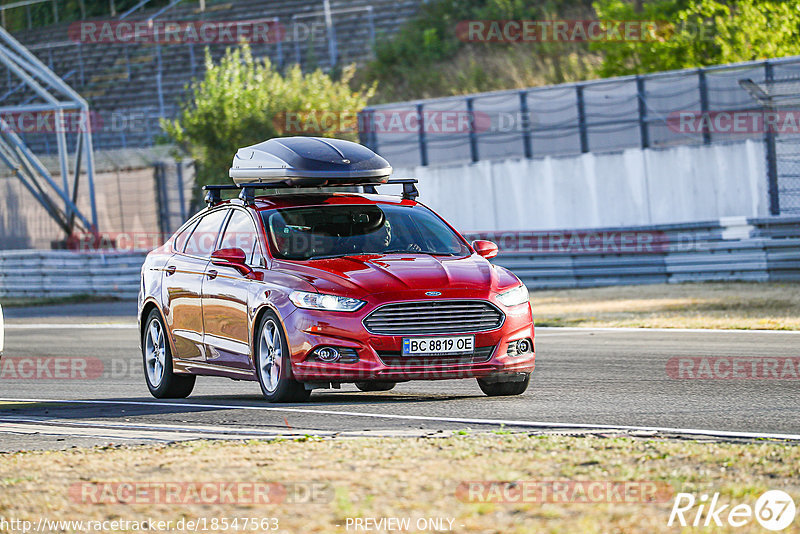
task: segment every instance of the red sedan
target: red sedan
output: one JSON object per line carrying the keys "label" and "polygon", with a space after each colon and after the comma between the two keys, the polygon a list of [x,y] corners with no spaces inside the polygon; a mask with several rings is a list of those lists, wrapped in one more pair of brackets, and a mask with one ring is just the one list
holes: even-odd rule
{"label": "red sedan", "polygon": [[215,202],[192,218],[161,247],[149,254],[144,264],[139,301],[139,318],[146,383],[156,398],[189,396],[198,374],[258,381],[265,397],[272,402],[305,401],[312,390],[353,383],[363,391],[386,391],[401,381],[474,378],[487,395],[516,395],[526,391],[535,360],[532,312],[527,289],[513,273],[486,260],[497,254],[497,246],[487,241],[468,242],[433,211],[410,198],[371,194],[322,192],[285,194]]}

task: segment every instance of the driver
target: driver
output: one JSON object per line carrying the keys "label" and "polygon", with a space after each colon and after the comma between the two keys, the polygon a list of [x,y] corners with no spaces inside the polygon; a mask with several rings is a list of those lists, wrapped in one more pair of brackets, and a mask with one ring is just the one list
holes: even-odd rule
{"label": "driver", "polygon": [[403,247],[392,250],[390,246],[393,239],[392,226],[387,218],[382,225],[375,231],[366,235],[364,246],[364,252],[381,253],[393,251],[412,252],[421,252],[420,246],[415,243],[410,243]]}

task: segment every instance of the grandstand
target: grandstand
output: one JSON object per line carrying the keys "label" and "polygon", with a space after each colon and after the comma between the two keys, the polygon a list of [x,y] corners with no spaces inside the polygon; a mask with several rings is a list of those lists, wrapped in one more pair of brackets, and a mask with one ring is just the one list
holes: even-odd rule
{"label": "grandstand", "polygon": [[[158,117],[174,117],[189,80],[203,73],[205,45],[173,44],[165,45],[113,43],[85,44],[70,40],[70,22],[15,32],[15,37],[83,96],[105,126],[95,131],[95,149],[150,147],[160,132]],[[334,0],[330,2],[335,54],[331,55],[330,36],[326,29],[322,0],[247,0],[206,2],[204,11],[195,1],[169,3],[167,8],[138,10],[127,15],[125,20],[194,21],[225,21],[275,18],[285,31],[285,38],[276,43],[255,43],[251,46],[256,57],[269,57],[274,64],[283,67],[297,63],[307,70],[319,67],[326,70],[351,63],[361,63],[371,57],[373,41],[392,33],[417,10],[422,0]],[[11,77],[0,77],[0,92],[5,107],[25,103],[25,97]],[[25,133],[24,139],[35,151],[50,155],[56,150],[50,134]],[[217,60],[231,44],[212,44],[207,47]]]}

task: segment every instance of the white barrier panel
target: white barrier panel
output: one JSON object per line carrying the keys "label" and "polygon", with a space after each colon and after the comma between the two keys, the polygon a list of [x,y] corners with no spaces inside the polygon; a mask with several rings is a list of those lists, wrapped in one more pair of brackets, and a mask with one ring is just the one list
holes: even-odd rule
{"label": "white barrier panel", "polygon": [[476,163],[396,169],[396,177],[417,177],[420,181],[421,200],[439,213],[461,231],[482,231],[614,227],[677,223],[719,219],[732,216],[759,217],[768,216],[765,152],[763,142],[749,140],[743,142],[697,146],[682,146],[663,149],[630,149],[617,153],[599,154],[589,153],[574,157],[483,161]]}

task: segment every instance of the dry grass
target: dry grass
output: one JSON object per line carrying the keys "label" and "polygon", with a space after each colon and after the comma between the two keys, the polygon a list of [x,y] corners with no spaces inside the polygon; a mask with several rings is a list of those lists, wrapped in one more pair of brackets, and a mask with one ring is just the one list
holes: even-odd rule
{"label": "dry grass", "polygon": [[800,283],[688,283],[559,290],[536,291],[531,294],[537,326],[687,328],[800,330]]}
{"label": "dry grass", "polygon": [[[666,525],[672,505],[671,496],[656,503],[472,503],[456,496],[456,489],[462,481],[652,481],[667,484],[671,492],[721,493],[720,503],[753,503],[767,489],[784,489],[796,500],[800,497],[800,447],[781,443],[710,443],[622,438],[543,436],[494,433],[434,439],[377,438],[256,442],[195,442],[161,446],[102,449],[77,449],[59,452],[28,452],[0,455],[0,517],[37,521],[41,515],[54,519],[97,520],[107,519],[160,520],[206,517],[277,517],[282,532],[344,532],[347,518],[418,517],[453,518],[455,532],[650,532],[679,530]],[[127,482],[314,482],[326,488],[318,502],[273,504],[86,504],[68,494],[74,483]],[[764,531],[756,523],[735,532]]]}

